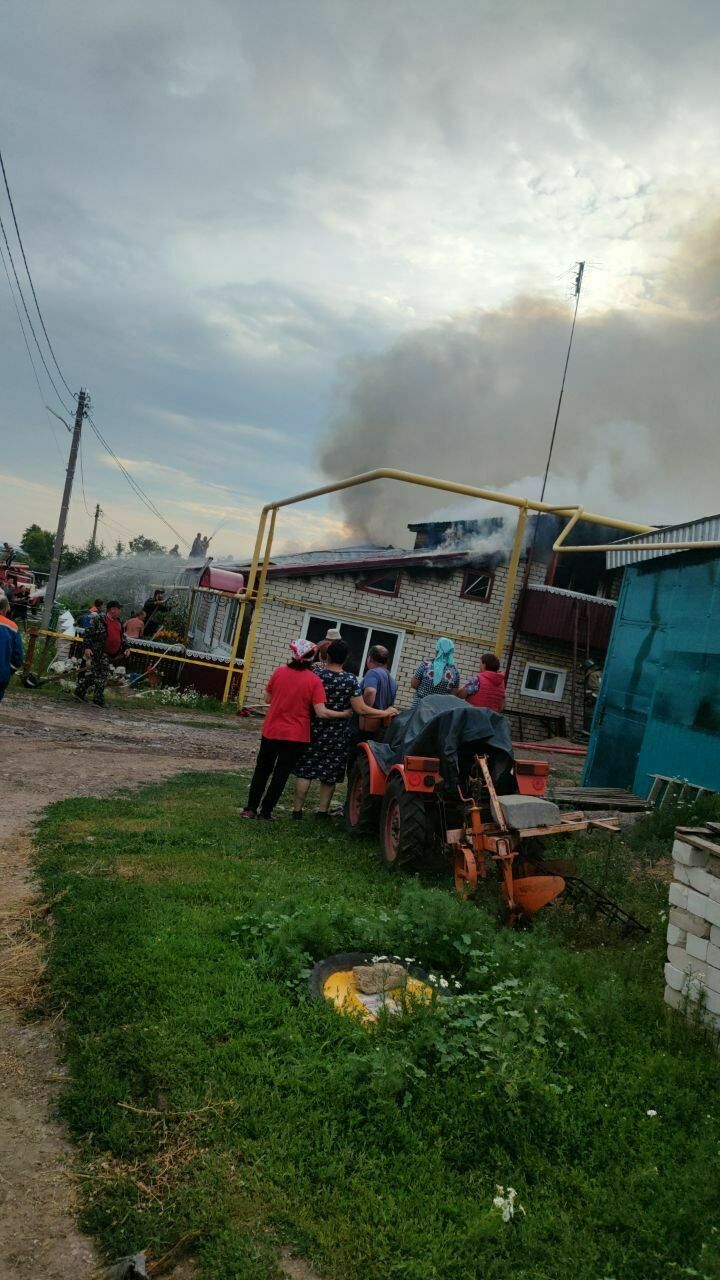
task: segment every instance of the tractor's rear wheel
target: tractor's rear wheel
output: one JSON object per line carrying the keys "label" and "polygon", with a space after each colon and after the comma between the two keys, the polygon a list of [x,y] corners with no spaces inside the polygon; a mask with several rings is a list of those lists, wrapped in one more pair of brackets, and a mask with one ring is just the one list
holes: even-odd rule
{"label": "tractor's rear wheel", "polygon": [[370,794],[370,768],[365,753],[360,753],[357,758],[350,773],[344,810],[345,825],[348,832],[358,836],[372,836],[377,833],[381,804],[381,797]]}
{"label": "tractor's rear wheel", "polygon": [[401,778],[395,776],[388,784],[383,798],[380,819],[381,843],[381,857],[387,869],[392,871],[421,857],[430,843],[432,828],[432,816],[425,797],[421,794],[407,792]]}

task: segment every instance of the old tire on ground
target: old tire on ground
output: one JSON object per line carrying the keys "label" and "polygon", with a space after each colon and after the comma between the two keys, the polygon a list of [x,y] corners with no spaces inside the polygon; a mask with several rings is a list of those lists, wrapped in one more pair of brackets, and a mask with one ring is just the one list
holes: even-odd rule
{"label": "old tire on ground", "polygon": [[400,777],[393,777],[388,784],[383,798],[380,819],[381,857],[388,870],[394,871],[399,867],[420,859],[430,844],[432,825],[431,812],[424,795],[406,791],[403,781]]}
{"label": "old tire on ground", "polygon": [[359,836],[373,836],[377,833],[382,801],[381,797],[370,795],[370,767],[364,752],[358,754],[349,777],[344,812],[346,830],[350,833]]}

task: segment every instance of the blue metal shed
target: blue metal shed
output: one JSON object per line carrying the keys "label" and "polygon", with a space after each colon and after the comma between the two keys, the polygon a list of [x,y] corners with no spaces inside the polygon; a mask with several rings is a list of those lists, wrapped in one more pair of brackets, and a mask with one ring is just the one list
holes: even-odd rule
{"label": "blue metal shed", "polygon": [[[598,697],[583,780],[584,785],[625,787],[640,795],[648,795],[652,774],[684,779],[694,785],[720,792],[720,550],[632,553],[631,542],[608,555],[608,564],[627,564]],[[683,527],[699,534],[693,541],[718,535],[706,529],[715,519]]]}

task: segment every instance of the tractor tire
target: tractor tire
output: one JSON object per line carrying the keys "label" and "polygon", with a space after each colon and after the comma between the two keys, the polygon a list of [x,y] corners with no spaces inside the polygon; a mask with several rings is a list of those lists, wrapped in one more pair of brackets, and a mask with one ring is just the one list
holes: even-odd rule
{"label": "tractor tire", "polygon": [[380,818],[381,856],[386,868],[391,871],[420,860],[430,845],[433,826],[431,811],[423,795],[406,791],[401,777],[393,777],[388,784],[383,798]]}
{"label": "tractor tire", "polygon": [[344,812],[345,825],[348,833],[357,836],[373,836],[377,834],[380,817],[382,797],[370,795],[370,769],[365,753],[359,753],[353,766],[348,781]]}

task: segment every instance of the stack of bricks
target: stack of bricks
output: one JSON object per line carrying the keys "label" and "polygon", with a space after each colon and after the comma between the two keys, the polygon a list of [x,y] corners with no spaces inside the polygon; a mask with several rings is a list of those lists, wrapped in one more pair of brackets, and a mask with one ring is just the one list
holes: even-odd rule
{"label": "stack of bricks", "polygon": [[677,828],[673,848],[673,879],[669,893],[670,910],[667,936],[668,946],[665,970],[665,1000],[671,1007],[698,1011],[708,1023],[720,1028],[720,831],[709,828]]}

